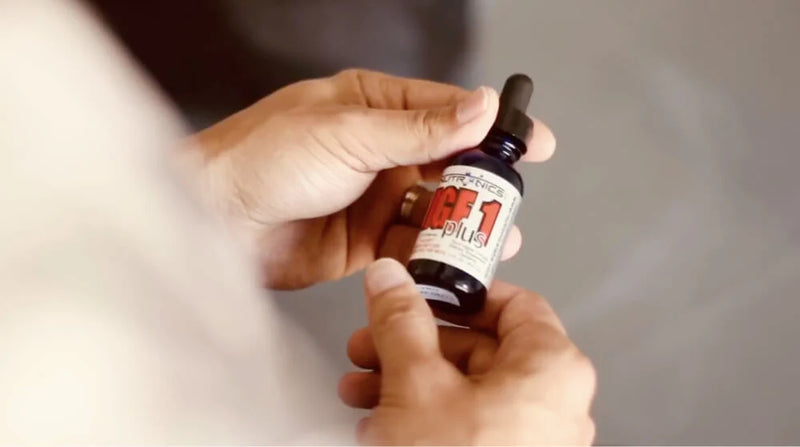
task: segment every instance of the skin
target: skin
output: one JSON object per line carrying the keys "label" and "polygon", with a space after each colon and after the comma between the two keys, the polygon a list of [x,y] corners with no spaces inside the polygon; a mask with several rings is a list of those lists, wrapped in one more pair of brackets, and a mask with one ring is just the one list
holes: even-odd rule
{"label": "skin", "polygon": [[[295,289],[343,277],[369,266],[364,279],[370,325],[354,333],[347,348],[353,364],[367,370],[345,374],[338,391],[347,405],[373,410],[356,429],[361,442],[369,444],[591,444],[595,428],[589,413],[596,380],[591,364],[570,341],[561,323],[542,297],[513,285],[497,282],[489,290],[486,308],[478,315],[467,317],[436,315],[462,327],[437,327],[434,316],[403,266],[420,229],[398,223],[397,215],[404,191],[421,181],[437,181],[450,156],[477,145],[487,133],[498,111],[497,92],[485,86],[472,92],[453,86],[359,70],[347,70],[332,77],[295,83],[194,136],[191,150],[198,151],[204,161],[203,177],[208,195],[245,243],[259,254],[267,287]],[[536,120],[524,161],[545,161],[553,154],[556,139],[546,125]],[[510,233],[503,254],[507,259],[519,250],[521,238],[518,228]]]}
{"label": "skin", "polygon": [[[477,145],[487,133],[497,113],[498,101],[497,92],[484,86],[473,92],[454,86],[360,70],[347,70],[329,78],[299,82],[280,90],[227,119],[195,135],[194,142],[206,161],[206,183],[212,185],[210,193],[248,246],[256,246],[262,262],[267,287],[294,290],[323,281],[339,279],[361,269],[382,255],[406,261],[419,229],[395,223],[404,190],[422,180],[438,180],[450,156]],[[555,150],[555,138],[547,126],[538,121],[524,161],[545,161]],[[505,258],[517,252],[522,241],[518,229],[513,230],[506,247]]]}
{"label": "skin", "polygon": [[430,308],[418,293],[412,280],[402,265],[392,259],[382,259],[370,266],[365,279],[369,326],[353,333],[348,345],[348,354],[355,365],[368,370],[348,373],[340,380],[339,393],[344,402],[354,407],[371,409],[371,415],[361,421],[357,430],[358,440],[365,444],[485,445],[512,444],[535,445],[590,445],[594,436],[594,425],[589,413],[595,389],[595,373],[590,362],[568,338],[564,327],[546,301],[538,295],[507,283],[497,282],[490,289],[487,304],[481,313],[470,317],[437,316],[464,327],[437,326]]}

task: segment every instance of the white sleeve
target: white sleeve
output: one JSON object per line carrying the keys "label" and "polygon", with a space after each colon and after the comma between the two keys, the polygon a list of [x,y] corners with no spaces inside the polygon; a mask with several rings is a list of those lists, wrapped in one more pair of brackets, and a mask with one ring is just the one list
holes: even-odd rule
{"label": "white sleeve", "polygon": [[59,0],[43,1],[12,0],[0,4],[0,280],[0,443],[79,443],[283,443],[319,429],[322,422],[335,423],[342,408],[334,404],[335,388],[317,377],[327,366],[305,334],[280,319],[269,298],[258,286],[251,266],[186,187],[165,148],[180,134],[180,123],[121,51],[78,4]]}

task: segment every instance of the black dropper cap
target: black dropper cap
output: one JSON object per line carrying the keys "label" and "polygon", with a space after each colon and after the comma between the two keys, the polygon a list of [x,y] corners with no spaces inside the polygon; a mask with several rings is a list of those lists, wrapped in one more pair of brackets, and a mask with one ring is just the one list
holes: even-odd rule
{"label": "black dropper cap", "polygon": [[[533,82],[529,77],[523,74],[514,74],[506,80],[500,96],[498,114],[493,127],[512,135],[523,143],[526,143],[532,134],[533,128],[533,121],[525,114],[533,92]],[[527,147],[523,144],[522,149],[523,154],[527,151]]]}

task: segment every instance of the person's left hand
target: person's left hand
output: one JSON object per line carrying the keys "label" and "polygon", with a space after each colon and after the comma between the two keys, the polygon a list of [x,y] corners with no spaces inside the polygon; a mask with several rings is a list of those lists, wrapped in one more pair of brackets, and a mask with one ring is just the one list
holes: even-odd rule
{"label": "person's left hand", "polygon": [[[437,181],[449,155],[478,145],[492,125],[498,106],[497,92],[484,86],[471,93],[458,87],[426,81],[400,78],[362,70],[347,70],[332,77],[300,82],[284,88],[193,137],[205,160],[206,182],[220,208],[257,248],[263,263],[267,286],[275,288],[299,288],[351,274],[382,255],[406,262],[420,229],[395,223],[404,191],[420,181]],[[525,160],[538,161],[549,159],[555,148],[555,138],[547,127],[537,120]],[[511,257],[519,248],[522,239],[517,229],[509,236],[503,257]]]}

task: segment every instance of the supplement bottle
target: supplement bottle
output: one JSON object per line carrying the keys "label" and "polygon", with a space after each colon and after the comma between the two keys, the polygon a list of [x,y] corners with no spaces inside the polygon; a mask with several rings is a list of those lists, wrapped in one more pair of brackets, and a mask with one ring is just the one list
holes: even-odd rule
{"label": "supplement bottle", "polygon": [[515,74],[507,79],[502,90],[497,117],[487,136],[477,148],[458,155],[443,172],[440,185],[435,191],[408,264],[408,270],[414,279],[420,292],[431,306],[448,312],[466,314],[478,312],[483,307],[487,292],[500,258],[507,234],[511,228],[522,197],[523,183],[520,175],[512,166],[527,150],[526,143],[533,132],[533,122],[525,113],[533,91],[533,82],[524,74]]}

